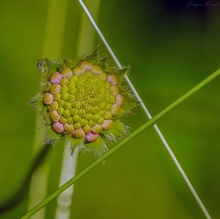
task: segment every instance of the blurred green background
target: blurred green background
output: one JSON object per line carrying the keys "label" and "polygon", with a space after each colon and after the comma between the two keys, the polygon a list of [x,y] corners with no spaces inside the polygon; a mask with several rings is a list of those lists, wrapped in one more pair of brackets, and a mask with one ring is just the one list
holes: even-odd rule
{"label": "blurred green background", "polygon": [[[191,1],[175,1],[167,0],[153,1],[133,0],[129,1],[107,0],[103,1],[95,0],[84,1],[97,18],[98,25],[121,63],[133,67],[129,76],[152,115],[155,115],[195,85],[220,67],[220,4],[216,1],[212,1],[216,7],[204,1],[200,1],[200,6],[189,5]],[[0,1],[0,65],[1,69],[0,82],[1,117],[0,136],[0,204],[12,195],[20,185],[34,157],[33,148],[36,141],[35,129],[36,125],[36,112],[28,106],[29,99],[35,95],[39,86],[40,78],[36,65],[38,59],[46,57],[52,59],[62,57],[75,58],[100,43],[101,51],[106,52],[97,34],[91,48],[91,42],[93,29],[86,18],[87,28],[83,33],[82,26],[83,12],[77,0],[68,1],[55,0],[45,1],[41,0],[35,1],[20,0],[22,1]],[[175,218],[182,219],[190,219],[205,218],[162,144],[151,126],[143,132],[76,183],[71,218],[82,219],[86,218],[95,219],[125,218],[130,219],[138,218],[165,219]],[[219,141],[220,121],[219,78],[217,78],[164,117],[160,119],[157,123],[196,190],[213,218],[220,218],[220,175],[220,145]],[[50,167],[48,194],[56,190],[58,183],[61,148],[55,146],[52,150],[47,162]],[[8,213],[0,214],[1,219],[13,219],[21,217],[27,210],[28,197]],[[148,120],[141,109],[137,108],[134,116],[128,119],[127,123],[131,128],[131,132]],[[52,23],[55,27],[64,24],[62,31],[58,29],[54,33],[47,25],[49,6],[55,4],[52,14],[55,18]],[[79,172],[96,159],[80,153],[77,171]],[[56,200],[47,205],[46,218],[53,218]],[[65,13],[57,13],[56,8]],[[98,15],[95,6],[99,5]],[[41,188],[36,187],[40,192]]]}

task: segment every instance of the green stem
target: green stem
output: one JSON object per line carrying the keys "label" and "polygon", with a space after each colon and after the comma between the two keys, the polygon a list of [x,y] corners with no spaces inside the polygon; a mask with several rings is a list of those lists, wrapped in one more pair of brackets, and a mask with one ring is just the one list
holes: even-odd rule
{"label": "green stem", "polygon": [[73,184],[99,164],[101,163],[112,154],[132,139],[151,125],[153,124],[181,103],[188,98],[197,91],[210,82],[218,76],[220,75],[220,68],[216,71],[187,92],[178,99],[152,118],[131,134],[123,140],[101,157],[99,158],[86,168],[62,186],[52,194],[32,209],[20,219],[26,219],[38,211],[54,199],[61,193]]}

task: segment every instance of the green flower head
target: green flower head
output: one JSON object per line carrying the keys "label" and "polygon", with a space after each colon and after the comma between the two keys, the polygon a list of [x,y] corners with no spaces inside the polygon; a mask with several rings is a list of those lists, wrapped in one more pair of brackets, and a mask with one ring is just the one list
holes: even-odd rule
{"label": "green flower head", "polygon": [[35,97],[34,101],[43,114],[48,133],[47,140],[59,140],[64,137],[72,148],[82,148],[92,152],[98,157],[106,151],[108,142],[115,141],[126,135],[127,127],[121,121],[132,109],[137,104],[124,80],[124,76],[129,70],[129,68],[118,69],[115,65],[110,62],[107,57],[102,57],[98,55],[98,48],[83,58],[75,62],[64,59],[61,63],[45,59],[38,62],[38,67],[43,77],[42,92]]}

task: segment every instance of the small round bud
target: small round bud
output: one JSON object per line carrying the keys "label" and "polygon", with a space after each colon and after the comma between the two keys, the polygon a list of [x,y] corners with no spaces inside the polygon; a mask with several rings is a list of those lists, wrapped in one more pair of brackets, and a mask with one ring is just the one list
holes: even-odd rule
{"label": "small round bud", "polygon": [[102,131],[102,126],[98,124],[96,124],[96,125],[92,127],[92,131],[95,133],[98,133]]}
{"label": "small round bud", "polygon": [[50,110],[52,111],[57,110],[59,106],[57,101],[53,101],[50,105]]}
{"label": "small round bud", "polygon": [[75,96],[73,95],[69,95],[67,100],[70,102],[74,102],[75,100]]}
{"label": "small round bud", "polygon": [[104,118],[100,117],[98,121],[97,120],[97,124],[102,124],[104,122]]}
{"label": "small round bud", "polygon": [[93,115],[90,113],[88,113],[83,117],[88,120],[92,119]]}
{"label": "small round bud", "polygon": [[116,104],[120,106],[124,103],[124,99],[123,95],[119,94],[116,96]]}
{"label": "small round bud", "polygon": [[72,75],[71,79],[70,77],[70,82],[73,83],[74,83],[78,80],[78,76],[76,75]]}
{"label": "small round bud", "polygon": [[78,114],[78,110],[73,108],[70,109],[70,114],[73,115],[77,115]]}
{"label": "small round bud", "polygon": [[74,132],[74,136],[77,138],[84,138],[85,136],[85,134],[83,130],[81,129],[76,130]]}
{"label": "small round bud", "polygon": [[93,73],[92,71],[88,70],[84,72],[85,77],[88,78],[92,77]]}
{"label": "small round bud", "polygon": [[73,73],[70,68],[66,68],[61,72],[63,73],[61,73],[63,77],[68,78],[70,78],[73,74]]}
{"label": "small round bud", "polygon": [[79,109],[80,108],[80,104],[76,101],[72,103],[72,107],[75,109]]}
{"label": "small round bud", "polygon": [[52,94],[56,94],[60,92],[61,86],[58,84],[52,84],[50,90],[50,91]]}
{"label": "small round bud", "polygon": [[92,66],[92,64],[87,61],[82,61],[81,65],[79,66],[85,70],[91,70]]}
{"label": "small round bud", "polygon": [[107,78],[107,82],[108,80],[112,85],[116,85],[118,82],[118,80],[117,75],[116,77],[113,73],[111,76],[110,74]]}
{"label": "small round bud", "polygon": [[111,95],[110,98],[111,104],[114,104],[116,101],[116,97],[113,95]]}
{"label": "small round bud", "polygon": [[67,100],[69,96],[69,94],[67,93],[62,93],[61,96],[62,101],[63,100]]}
{"label": "small round bud", "polygon": [[88,125],[85,125],[87,126],[83,127],[84,132],[87,133],[91,132],[92,128]]}
{"label": "small round bud", "polygon": [[64,113],[63,114],[67,119],[70,118],[70,111],[68,110],[64,110]]}
{"label": "small round bud", "polygon": [[60,118],[60,116],[57,111],[54,111],[50,112],[50,117],[53,122],[58,122]]}
{"label": "small round bud", "polygon": [[104,116],[105,119],[108,120],[112,119],[113,115],[112,112],[108,111],[107,111]]}
{"label": "small round bud", "polygon": [[107,104],[106,107],[107,112],[108,111],[111,110],[112,106],[111,104]]}
{"label": "small round bud", "polygon": [[52,127],[54,131],[60,134],[61,133],[64,131],[64,127],[62,123],[58,122],[54,122],[56,123],[53,123]]}
{"label": "small round bud", "polygon": [[113,106],[112,104],[112,108],[111,111],[113,115],[116,115],[119,111],[120,107],[116,104],[114,104]]}
{"label": "small round bud", "polygon": [[66,124],[67,122],[67,118],[63,116],[60,117],[60,121],[62,124]]}
{"label": "small round bud", "polygon": [[86,138],[88,142],[92,142],[96,140],[99,136],[100,135],[92,132],[89,133],[88,134],[87,133]]}
{"label": "small round bud", "polygon": [[96,123],[92,120],[89,120],[89,124],[88,122],[89,126],[93,127]]}
{"label": "small round bud", "polygon": [[67,85],[69,83],[69,79],[67,78],[62,78],[60,81],[60,85]]}
{"label": "small round bud", "polygon": [[81,122],[80,122],[83,127],[86,127],[84,126],[88,125],[88,121],[86,119],[82,119]]}
{"label": "small round bud", "polygon": [[54,95],[54,100],[59,101],[61,97],[61,94],[59,93]]}
{"label": "small round bud", "polygon": [[66,123],[64,126],[64,130],[68,133],[73,133],[74,129],[73,125],[71,124]]}
{"label": "small round bud", "polygon": [[111,89],[113,95],[115,95],[119,94],[119,90],[118,86],[112,86]]}
{"label": "small round bud", "polygon": [[84,73],[84,69],[82,67],[79,66],[75,67],[72,71],[74,72],[72,73],[76,75],[76,76],[80,75]]}
{"label": "small round bud", "polygon": [[67,93],[68,91],[68,87],[66,85],[62,85],[61,89],[60,90],[61,93]]}
{"label": "small round bud", "polygon": [[69,124],[73,124],[74,122],[72,117],[69,117],[67,121]]}
{"label": "small round bud", "polygon": [[60,115],[62,115],[64,112],[64,108],[63,107],[59,107],[57,111],[59,114]]}
{"label": "small round bud", "polygon": [[79,115],[75,115],[74,114],[73,119],[75,122],[80,122],[81,121],[81,117]]}
{"label": "small round bud", "polygon": [[70,95],[74,95],[76,92],[76,88],[74,87],[69,87],[68,92]]}
{"label": "small round bud", "polygon": [[100,115],[98,114],[94,114],[92,118],[93,121],[96,122],[100,119]]}
{"label": "small round bud", "polygon": [[106,73],[103,72],[99,74],[101,80],[106,80],[108,76]]}
{"label": "small round bud", "polygon": [[111,120],[104,120],[103,125],[102,123],[102,128],[105,130],[109,130],[112,126],[113,121]]}
{"label": "small round bud", "polygon": [[54,97],[53,96],[51,93],[48,92],[44,94],[44,104],[49,105],[53,102]]}
{"label": "small round bud", "polygon": [[92,68],[92,72],[96,74],[98,74],[102,73],[102,69],[98,66],[97,65],[93,65]]}
{"label": "small round bud", "polygon": [[80,129],[81,128],[81,124],[78,122],[74,124],[74,128],[76,129]]}
{"label": "small round bud", "polygon": [[[84,117],[86,113],[84,109],[79,109],[78,114],[79,116]],[[82,106],[82,105],[81,104],[81,106]]]}
{"label": "small round bud", "polygon": [[54,84],[59,84],[61,79],[62,79],[62,75],[58,72],[54,72],[51,76],[50,78],[50,82]]}
{"label": "small round bud", "polygon": [[101,102],[99,105],[100,109],[103,110],[106,108],[106,103],[105,102]]}
{"label": "small round bud", "polygon": [[65,102],[63,106],[65,108],[63,109],[69,110],[67,109],[71,109],[71,103],[69,102]]}
{"label": "small round bud", "polygon": [[59,100],[58,103],[60,107],[62,106],[63,107],[66,102],[63,100]]}

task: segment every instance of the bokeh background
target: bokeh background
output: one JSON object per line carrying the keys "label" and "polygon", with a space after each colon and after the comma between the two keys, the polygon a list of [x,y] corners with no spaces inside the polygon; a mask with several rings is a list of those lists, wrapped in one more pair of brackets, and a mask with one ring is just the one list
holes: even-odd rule
{"label": "bokeh background", "polygon": [[[133,0],[129,1],[123,0],[89,0],[85,1],[95,18],[100,28],[122,65],[130,65],[132,70],[129,76],[140,95],[152,114],[155,115],[195,85],[220,67],[220,3],[216,1],[183,1],[161,0],[155,1]],[[20,1],[0,1],[0,104],[1,121],[0,132],[0,204],[12,195],[20,185],[28,170],[35,156],[34,147],[38,141],[36,123],[36,112],[28,106],[28,102],[38,90],[40,79],[36,65],[38,59],[46,57],[51,59],[63,57],[74,58],[100,43],[101,51],[107,52],[83,12],[78,1],[44,0],[32,1],[22,0]],[[82,219],[113,219],[121,218],[132,219],[136,218],[167,219],[173,218],[186,219],[205,218],[176,168],[152,127],[150,127],[135,138],[76,183],[73,201],[71,218]],[[219,174],[220,170],[220,135],[220,100],[219,96],[220,88],[220,79],[217,78],[158,121],[157,123],[196,190],[213,218],[220,218],[220,178]],[[54,192],[58,185],[62,147],[54,147],[46,161],[49,167],[48,194]],[[27,210],[28,196],[14,208],[0,216],[3,219],[13,219],[21,217]],[[148,120],[140,108],[137,108],[134,116],[126,120],[132,131]],[[77,172],[79,172],[95,160],[94,157],[84,155],[79,153]],[[46,218],[54,218],[55,200],[46,207]],[[49,13],[54,16],[52,24],[48,24]],[[53,31],[51,26],[57,26],[57,31]],[[41,187],[36,185],[36,190],[41,191]],[[83,22],[87,22],[86,28],[82,26]]]}

